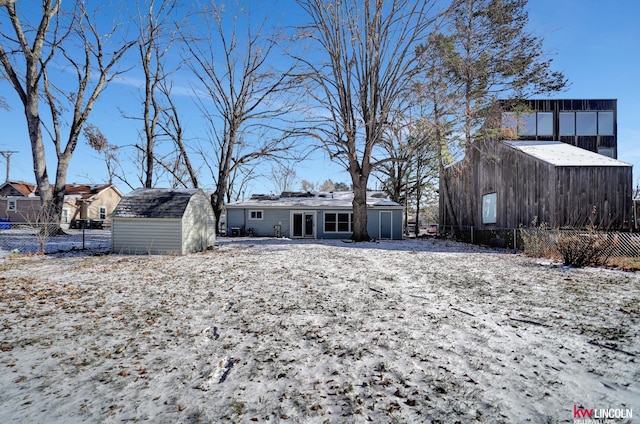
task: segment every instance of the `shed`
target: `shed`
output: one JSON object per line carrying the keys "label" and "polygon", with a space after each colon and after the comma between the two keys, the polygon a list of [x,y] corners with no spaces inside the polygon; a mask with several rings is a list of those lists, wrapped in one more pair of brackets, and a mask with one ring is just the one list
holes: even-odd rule
{"label": "shed", "polygon": [[141,188],[132,191],[124,197],[114,211],[112,217],[112,251],[118,253],[149,254],[186,254],[204,250],[215,243],[215,218],[209,199],[201,189],[147,189]]}
{"label": "shed", "polygon": [[[601,229],[629,229],[633,220],[632,193],[632,168],[630,164],[559,141],[505,141],[501,142],[486,142],[471,150],[471,156],[446,169],[442,183],[448,186],[440,189],[440,209],[441,226],[457,225],[462,228],[491,229],[517,228],[530,225],[534,218],[555,228],[566,227],[582,227],[595,218],[595,224]],[[445,192],[449,192],[449,198],[445,198]]]}
{"label": "shed", "polygon": [[[323,239],[342,239],[351,237],[353,220],[353,192],[301,193],[284,192],[280,195],[255,195],[250,199],[226,205],[227,235],[251,235],[256,236]],[[402,218],[403,206],[388,199],[383,192],[367,192],[367,230],[370,236],[377,239],[402,239]]]}

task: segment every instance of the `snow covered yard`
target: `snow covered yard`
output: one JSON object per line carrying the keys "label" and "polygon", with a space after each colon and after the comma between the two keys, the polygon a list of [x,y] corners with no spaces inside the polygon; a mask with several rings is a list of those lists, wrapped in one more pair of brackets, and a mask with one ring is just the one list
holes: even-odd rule
{"label": "snow covered yard", "polygon": [[441,422],[531,422],[536,423],[573,422],[575,409],[631,409],[634,423],[640,415],[640,274],[600,268],[573,269],[504,252],[436,240],[418,240],[357,244],[248,239],[222,240],[214,250],[188,256],[10,256],[0,259],[0,422],[120,422],[124,421],[181,422]]}

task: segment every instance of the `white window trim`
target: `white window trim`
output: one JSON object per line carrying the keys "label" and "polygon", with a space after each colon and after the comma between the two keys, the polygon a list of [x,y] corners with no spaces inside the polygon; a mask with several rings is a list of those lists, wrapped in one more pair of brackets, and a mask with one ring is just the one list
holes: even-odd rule
{"label": "white window trim", "polygon": [[[340,233],[349,234],[353,232],[352,224],[353,220],[353,212],[349,211],[330,211],[328,212],[324,212],[323,217],[323,233],[335,234]],[[338,223],[338,214],[345,214],[349,215],[348,224],[349,229],[345,231],[340,231]],[[335,231],[327,231],[326,228],[327,215],[335,215],[336,221],[335,219],[335,224],[336,228]]]}
{"label": "white window trim", "polygon": [[[249,210],[248,213],[248,220],[256,221],[260,220],[264,220],[264,211],[262,210]],[[254,217],[251,215],[255,214],[258,215],[256,214],[259,213],[259,217]]]}
{"label": "white window trim", "polygon": [[[107,218],[107,207],[105,206],[99,206],[98,211],[98,219],[101,220],[106,220]],[[104,218],[101,216],[104,215]],[[104,210],[104,214],[103,212]]]}
{"label": "white window trim", "polygon": [[7,202],[7,211],[14,212],[18,211],[17,210],[17,200],[15,199],[8,199]]}

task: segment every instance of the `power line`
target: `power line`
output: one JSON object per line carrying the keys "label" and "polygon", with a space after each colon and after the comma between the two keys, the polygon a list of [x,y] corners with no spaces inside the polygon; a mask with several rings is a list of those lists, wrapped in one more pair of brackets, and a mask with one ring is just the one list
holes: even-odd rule
{"label": "power line", "polygon": [[2,155],[6,160],[6,175],[5,182],[9,182],[10,170],[10,159],[12,154],[14,153],[18,153],[18,151],[0,151],[0,155]]}

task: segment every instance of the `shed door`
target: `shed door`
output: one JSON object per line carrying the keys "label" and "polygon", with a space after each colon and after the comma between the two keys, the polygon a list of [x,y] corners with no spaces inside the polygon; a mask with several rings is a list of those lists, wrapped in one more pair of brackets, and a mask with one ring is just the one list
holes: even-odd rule
{"label": "shed door", "polygon": [[380,211],[380,220],[379,239],[392,239],[392,211]]}

